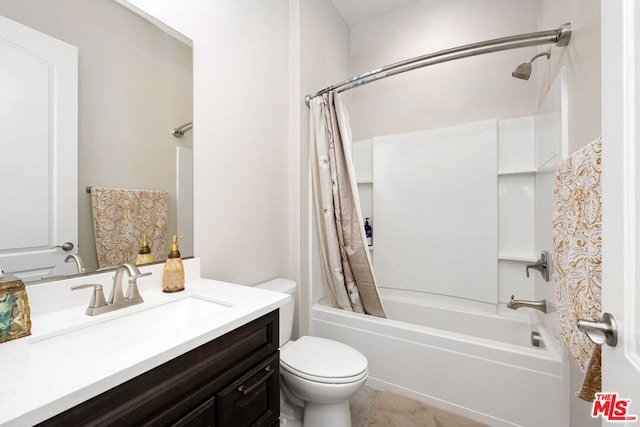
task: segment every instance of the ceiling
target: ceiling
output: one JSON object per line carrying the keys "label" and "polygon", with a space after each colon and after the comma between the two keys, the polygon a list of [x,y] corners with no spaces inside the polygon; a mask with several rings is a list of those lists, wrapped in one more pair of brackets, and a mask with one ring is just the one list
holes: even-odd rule
{"label": "ceiling", "polygon": [[367,21],[384,15],[412,4],[419,2],[423,0],[330,0],[348,25],[353,27]]}

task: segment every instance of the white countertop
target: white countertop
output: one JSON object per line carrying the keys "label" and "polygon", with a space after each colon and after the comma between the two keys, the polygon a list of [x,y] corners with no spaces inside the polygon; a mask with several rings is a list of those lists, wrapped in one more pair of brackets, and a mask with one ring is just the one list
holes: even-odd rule
{"label": "white countertop", "polygon": [[[199,259],[185,260],[186,281],[185,291],[169,294],[161,292],[162,264],[139,268],[142,272],[151,271],[153,276],[139,278],[138,283],[144,303],[96,316],[88,316],[84,314],[91,295],[90,289],[71,291],[69,286],[88,283],[102,283],[108,298],[113,272],[27,286],[31,309],[32,335],[0,344],[0,364],[2,371],[3,396],[0,400],[0,426],[19,426],[34,425],[83,402],[280,307],[290,300],[289,295],[249,287],[200,278]],[[143,311],[183,299],[193,297],[200,301],[214,301],[220,303],[211,313],[206,312],[206,304],[202,303],[206,313],[186,318],[182,312],[163,320],[156,325],[136,327]],[[97,341],[92,332],[107,325],[111,320],[114,333],[113,339]]]}

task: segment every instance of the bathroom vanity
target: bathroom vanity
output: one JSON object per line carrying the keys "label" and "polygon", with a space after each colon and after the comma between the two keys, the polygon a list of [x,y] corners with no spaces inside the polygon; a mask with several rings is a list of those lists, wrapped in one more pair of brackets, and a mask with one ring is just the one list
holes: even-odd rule
{"label": "bathroom vanity", "polygon": [[93,426],[143,426],[147,425],[204,426],[227,426],[231,427],[255,425],[270,426],[278,422],[279,410],[278,314],[276,310],[199,347],[125,383],[95,397],[40,424],[42,426],[70,426],[74,425]]}
{"label": "bathroom vanity", "polygon": [[96,316],[84,314],[91,292],[71,292],[69,287],[83,283],[102,283],[106,291],[110,290],[112,272],[39,285],[28,290],[32,311],[32,335],[0,345],[0,364],[18,368],[5,370],[2,382],[13,386],[0,402],[0,426],[136,425],[219,426],[277,425],[279,416],[279,333],[278,310],[291,296],[244,286],[199,278],[199,260],[185,260],[186,291],[172,294],[161,293],[161,264],[143,268],[153,274],[137,281],[145,303]]}

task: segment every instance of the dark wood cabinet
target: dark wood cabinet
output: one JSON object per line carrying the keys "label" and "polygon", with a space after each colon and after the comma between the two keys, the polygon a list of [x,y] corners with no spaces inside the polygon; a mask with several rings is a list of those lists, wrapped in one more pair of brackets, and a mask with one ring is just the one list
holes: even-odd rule
{"label": "dark wood cabinet", "polygon": [[212,427],[216,426],[215,420],[216,398],[212,397],[196,408],[172,425],[176,427],[198,427],[205,426]]}
{"label": "dark wood cabinet", "polygon": [[[221,426],[270,426],[279,416],[279,403],[273,400],[279,400],[279,393],[274,395],[273,390],[278,389],[279,373],[279,357],[274,355],[217,394],[218,404],[218,420]],[[278,411],[274,413],[277,407]]]}
{"label": "dark wood cabinet", "polygon": [[219,427],[270,426],[277,424],[279,416],[279,394],[278,311],[276,310],[97,396],[40,424],[42,426],[160,426]]}

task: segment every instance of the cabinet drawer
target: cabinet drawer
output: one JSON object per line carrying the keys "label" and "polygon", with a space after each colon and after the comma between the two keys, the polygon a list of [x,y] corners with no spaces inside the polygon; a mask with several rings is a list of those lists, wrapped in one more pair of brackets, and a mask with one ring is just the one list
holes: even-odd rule
{"label": "cabinet drawer", "polygon": [[275,354],[230,385],[217,395],[218,407],[218,427],[271,426],[278,420],[280,412],[279,385],[279,355]]}

